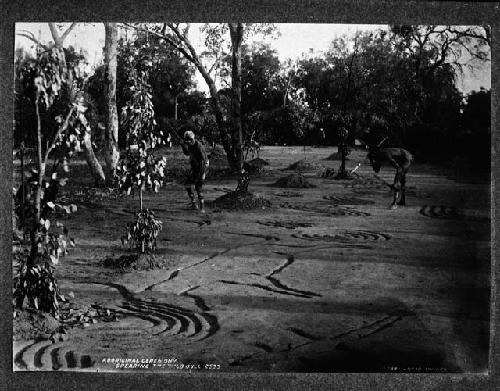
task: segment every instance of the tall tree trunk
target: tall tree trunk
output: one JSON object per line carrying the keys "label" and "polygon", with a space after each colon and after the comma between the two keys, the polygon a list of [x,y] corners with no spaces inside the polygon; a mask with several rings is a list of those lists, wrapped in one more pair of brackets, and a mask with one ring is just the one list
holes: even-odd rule
{"label": "tall tree trunk", "polygon": [[[163,39],[182,54],[185,58],[193,64],[200,73],[208,86],[211,98],[211,104],[214,111],[217,125],[221,141],[227,156],[228,162],[231,168],[238,169],[238,160],[235,156],[229,134],[228,134],[224,118],[221,101],[214,81],[207,70],[203,65],[196,51],[186,35],[186,31],[182,32],[175,24],[169,23],[165,23],[162,33],[153,31],[142,29]],[[174,40],[169,36],[164,33],[167,26],[173,32],[176,37]],[[182,43],[179,44],[176,39]]]}
{"label": "tall tree trunk", "polygon": [[117,65],[117,23],[104,23],[105,27],[105,41],[104,52],[105,74],[105,105],[106,109],[105,122],[105,143],[106,178],[109,184],[114,178],[119,157],[118,142],[118,117],[116,101]]}
{"label": "tall tree trunk", "polygon": [[226,153],[229,166],[233,169],[238,169],[238,162],[229,137],[226,127],[220,97],[214,81],[203,66],[200,61],[196,61],[194,64],[201,74],[207,84],[211,98],[211,104],[215,114],[216,122],[218,127],[222,145]]}
{"label": "tall tree trunk", "polygon": [[[354,42],[354,51],[351,57],[350,62],[348,67],[347,84],[343,101],[342,110],[344,116],[348,110],[348,103],[350,99],[351,95],[351,83],[352,79],[354,62],[358,53],[358,42],[357,37]],[[347,136],[340,136],[338,140],[342,140],[338,147],[338,153],[341,154],[341,161],[342,161],[340,170],[344,173],[345,171],[347,141]]]}
{"label": "tall tree trunk", "polygon": [[242,23],[229,23],[229,27],[232,47],[232,92],[231,99],[232,135],[232,147],[239,172],[243,171],[243,154],[242,150],[243,138],[243,133],[241,109],[241,47],[243,36],[243,27]]}
{"label": "tall tree trunk", "polygon": [[[104,173],[100,164],[93,150],[91,139],[91,135],[86,134],[91,130],[87,130],[83,142],[86,160],[90,171],[96,183],[103,183],[105,179]],[[67,71],[67,65],[63,45],[65,39],[77,23],[72,23],[68,29],[60,36],[54,23],[48,23],[51,34],[54,41],[54,45],[58,50],[58,58],[63,71],[70,79],[71,73]],[[87,136],[88,140],[86,141]]]}
{"label": "tall tree trunk", "polygon": [[160,37],[171,43],[173,47],[180,51],[186,59],[192,63],[200,73],[208,86],[211,99],[211,104],[214,111],[217,125],[221,141],[227,156],[229,166],[233,169],[238,169],[238,161],[234,153],[229,135],[226,126],[223,113],[221,101],[214,81],[207,70],[202,63],[196,51],[186,35],[181,32],[178,27],[168,22],[165,26],[168,26],[176,36],[185,46],[185,47],[179,45],[172,41],[168,36],[160,34]]}

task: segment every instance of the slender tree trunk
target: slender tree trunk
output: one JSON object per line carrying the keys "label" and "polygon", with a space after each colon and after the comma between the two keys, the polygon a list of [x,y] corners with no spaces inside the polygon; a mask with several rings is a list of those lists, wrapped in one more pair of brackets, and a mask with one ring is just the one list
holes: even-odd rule
{"label": "slender tree trunk", "polygon": [[35,262],[38,251],[38,237],[41,215],[41,204],[43,180],[45,173],[45,162],[43,161],[42,142],[42,138],[41,119],[39,109],[39,92],[36,92],[35,106],[37,121],[37,158],[38,180],[36,187],[35,198],[35,215],[33,221],[33,225],[30,234],[30,240],[31,244],[30,255],[27,260],[26,266],[29,269],[35,266]]}
{"label": "slender tree trunk", "polygon": [[118,138],[118,117],[116,101],[117,63],[117,27],[116,23],[104,23],[105,27],[105,44],[104,48],[105,76],[105,105],[106,109],[105,122],[105,138],[106,144],[105,148],[106,178],[109,184],[115,176],[117,164],[119,159]]}
{"label": "slender tree trunk", "polygon": [[242,23],[229,23],[229,27],[232,46],[232,97],[231,101],[232,133],[232,146],[234,153],[234,157],[236,161],[239,172],[243,171],[243,154],[242,150],[243,140],[243,133],[241,109],[241,47],[243,36],[243,27]]}
{"label": "slender tree trunk", "polygon": [[83,143],[82,143],[85,159],[87,163],[90,173],[94,180],[96,186],[98,187],[104,185],[106,182],[106,176],[102,167],[97,157],[94,152],[91,140],[91,132],[88,130],[86,130],[83,139]]}
{"label": "slender tree trunk", "polygon": [[[21,218],[21,226],[24,227],[25,217],[25,210],[26,194],[26,190],[24,174],[24,141],[22,141],[21,144],[20,152],[21,166],[21,188],[22,194],[21,192],[22,197]],[[13,213],[13,216],[15,216],[15,213]]]}
{"label": "slender tree trunk", "polygon": [[287,108],[286,107],[287,102],[288,98],[288,94],[291,86],[292,78],[292,73],[289,73],[288,79],[286,84],[285,91],[283,95],[283,109]]}
{"label": "slender tree trunk", "polygon": [[[100,164],[93,150],[91,139],[90,130],[87,129],[83,142],[86,160],[91,174],[97,183],[103,183],[105,179],[104,173]],[[66,74],[68,78],[71,78],[71,73],[67,69],[67,65],[63,45],[65,39],[77,23],[72,23],[70,27],[60,36],[54,23],[48,23],[55,46],[58,50],[59,63],[62,70],[62,74]],[[89,140],[86,140],[87,136]]]}
{"label": "slender tree trunk", "polygon": [[177,122],[178,118],[178,97],[179,96],[175,95],[174,106],[174,118]]}
{"label": "slender tree trunk", "polygon": [[233,169],[238,169],[238,160],[237,160],[231,144],[230,138],[227,131],[224,119],[221,101],[215,83],[200,62],[199,66],[195,64],[197,67],[208,86],[211,98],[211,104],[215,114],[216,122],[218,127],[222,145],[226,153],[227,158],[229,166]]}
{"label": "slender tree trunk", "polygon": [[[348,107],[348,103],[350,99],[351,93],[351,85],[353,70],[354,62],[356,57],[358,53],[358,42],[356,38],[354,43],[355,49],[353,54],[352,54],[350,62],[348,69],[347,81],[347,85],[345,91],[345,96],[343,102],[343,116],[347,111]],[[345,172],[346,155],[347,141],[346,137],[341,136],[342,142],[343,143],[339,143],[338,151],[341,155],[341,172]]]}
{"label": "slender tree trunk", "polygon": [[89,167],[95,182],[95,186],[100,186],[105,183],[106,178],[103,170],[101,165],[98,160],[93,150],[92,145],[91,136],[91,132],[87,129],[84,134],[83,141],[84,153],[86,161]]}

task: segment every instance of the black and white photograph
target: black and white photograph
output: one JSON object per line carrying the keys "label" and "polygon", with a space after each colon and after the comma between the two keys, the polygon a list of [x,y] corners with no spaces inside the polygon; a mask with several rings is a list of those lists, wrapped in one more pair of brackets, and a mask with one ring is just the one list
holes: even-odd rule
{"label": "black and white photograph", "polygon": [[147,23],[117,22],[20,22],[15,24],[14,57],[12,184],[12,357],[13,371],[156,373],[368,373],[487,374],[489,370],[492,264],[491,28],[487,25],[288,23]]}

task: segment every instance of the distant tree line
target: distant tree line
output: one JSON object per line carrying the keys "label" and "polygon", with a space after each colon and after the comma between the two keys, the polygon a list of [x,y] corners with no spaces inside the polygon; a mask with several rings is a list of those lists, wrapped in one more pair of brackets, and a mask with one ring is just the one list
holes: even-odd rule
{"label": "distant tree line", "polygon": [[[207,52],[196,53],[187,39],[187,28],[184,32],[177,25],[138,28],[132,38],[119,40],[117,50],[116,105],[119,116],[130,100],[137,85],[135,79],[147,67],[148,80],[144,80],[152,105],[157,126],[167,131],[178,132],[191,127],[208,143],[223,143],[222,134],[234,141],[235,114],[241,118],[242,148],[256,142],[265,145],[338,145],[340,128],[348,131],[348,144],[353,145],[356,138],[368,142],[386,137],[389,144],[405,146],[421,160],[446,161],[458,155],[478,156],[475,160],[486,165],[489,161],[491,92],[487,90],[473,91],[465,96],[457,87],[457,77],[475,64],[489,60],[490,40],[489,30],[481,27],[457,28],[446,26],[392,26],[387,30],[359,32],[353,37],[341,37],[333,40],[328,50],[322,54],[311,53],[295,61],[280,61],[277,52],[265,43],[248,44],[244,35],[240,42],[239,76],[232,73],[237,55],[230,50],[234,42],[224,37],[228,30],[226,25],[205,28]],[[94,128],[93,140],[99,148],[105,145],[105,119],[107,106],[103,92],[106,70],[105,64],[83,81],[90,104],[88,117]],[[25,93],[17,82],[16,87],[16,142],[32,143],[34,117],[32,106],[23,103]],[[211,92],[209,97],[195,89],[194,72],[201,72]],[[86,59],[70,47],[65,49],[66,61],[73,64]],[[240,80],[241,107],[235,113],[235,80]],[[16,62],[18,69],[26,58],[26,54],[18,53]],[[125,132],[119,132],[120,148],[125,146]],[[201,68],[208,60],[212,60],[212,66]],[[232,130],[221,134],[221,127]],[[216,80],[222,87],[215,90]],[[233,26],[233,33],[238,33],[237,26]]]}

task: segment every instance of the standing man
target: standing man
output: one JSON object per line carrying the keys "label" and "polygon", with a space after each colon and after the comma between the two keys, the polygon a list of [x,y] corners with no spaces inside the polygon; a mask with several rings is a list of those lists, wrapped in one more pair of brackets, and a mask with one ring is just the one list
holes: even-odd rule
{"label": "standing man", "polygon": [[195,139],[195,134],[191,131],[186,131],[184,134],[184,139],[181,143],[181,146],[185,155],[189,156],[190,162],[190,170],[186,178],[185,185],[186,190],[191,201],[191,205],[192,209],[198,209],[192,189],[192,185],[194,185],[198,198],[200,211],[203,213],[205,212],[202,188],[209,165],[209,161],[205,150],[203,146],[199,141]]}

